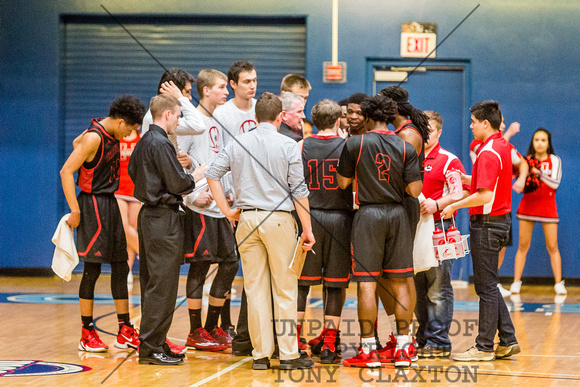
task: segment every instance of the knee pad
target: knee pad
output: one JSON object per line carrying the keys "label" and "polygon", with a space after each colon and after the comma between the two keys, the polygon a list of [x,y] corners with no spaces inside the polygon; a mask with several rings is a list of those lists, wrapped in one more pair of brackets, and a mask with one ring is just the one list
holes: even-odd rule
{"label": "knee pad", "polygon": [[203,296],[203,287],[211,262],[191,262],[187,278],[186,287],[186,294],[187,298],[192,299],[201,299]]}
{"label": "knee pad", "polygon": [[210,295],[215,298],[225,299],[227,294],[231,289],[232,284],[239,267],[239,262],[238,260],[230,262],[223,262],[219,264],[217,272],[210,291]]}
{"label": "knee pad", "polygon": [[94,299],[94,293],[95,285],[100,275],[101,271],[101,264],[97,263],[85,262],[84,264],[83,277],[82,277],[79,289],[79,297],[83,299],[92,300]]}
{"label": "knee pad", "polygon": [[117,262],[111,263],[111,290],[112,296],[114,300],[128,299],[127,276],[129,272],[129,267],[127,261]]}

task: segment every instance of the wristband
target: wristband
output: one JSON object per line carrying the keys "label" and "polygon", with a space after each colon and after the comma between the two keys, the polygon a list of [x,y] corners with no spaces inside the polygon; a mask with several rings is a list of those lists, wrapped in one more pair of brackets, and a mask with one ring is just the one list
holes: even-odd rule
{"label": "wristband", "polygon": [[436,204],[437,211],[440,211],[437,199],[435,202]]}

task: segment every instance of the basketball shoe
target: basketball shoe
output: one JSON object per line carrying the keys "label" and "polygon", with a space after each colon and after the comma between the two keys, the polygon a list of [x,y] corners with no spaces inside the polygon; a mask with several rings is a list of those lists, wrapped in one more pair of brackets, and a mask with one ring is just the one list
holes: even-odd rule
{"label": "basketball shoe", "polygon": [[82,334],[78,349],[82,351],[91,352],[104,352],[108,350],[108,346],[102,342],[97,333],[96,329],[88,330],[82,327]]}
{"label": "basketball shoe", "polygon": [[194,332],[189,334],[186,343],[187,347],[192,347],[199,350],[212,351],[221,351],[227,349],[227,345],[219,344],[209,333],[205,328],[199,326]]}

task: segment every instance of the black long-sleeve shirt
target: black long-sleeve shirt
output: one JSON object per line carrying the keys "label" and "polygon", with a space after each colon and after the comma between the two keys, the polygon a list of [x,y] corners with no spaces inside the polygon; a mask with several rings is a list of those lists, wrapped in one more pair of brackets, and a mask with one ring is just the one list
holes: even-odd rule
{"label": "black long-sleeve shirt", "polygon": [[176,156],[176,152],[165,131],[157,125],[152,124],[137,144],[131,156],[128,168],[129,175],[135,184],[134,196],[146,205],[172,204],[178,204],[183,201],[182,196],[190,193],[196,187],[192,176],[185,173]]}

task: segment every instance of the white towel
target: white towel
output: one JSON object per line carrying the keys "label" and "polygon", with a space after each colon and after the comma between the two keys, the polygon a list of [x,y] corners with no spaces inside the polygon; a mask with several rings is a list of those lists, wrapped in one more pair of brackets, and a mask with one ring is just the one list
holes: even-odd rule
{"label": "white towel", "polygon": [[74,230],[66,222],[71,214],[67,214],[62,217],[52,238],[52,241],[55,245],[55,249],[53,257],[52,266],[53,272],[66,281],[70,281],[72,272],[79,262],[79,258],[76,249],[74,237]]}
{"label": "white towel", "polygon": [[[417,229],[414,242],[413,253],[414,272],[416,273],[430,269],[430,268],[439,266],[439,262],[435,257],[432,238],[434,229],[434,219],[432,214],[427,216],[421,216],[420,220],[417,225]],[[418,199],[421,204],[425,199],[424,195],[421,193]]]}

